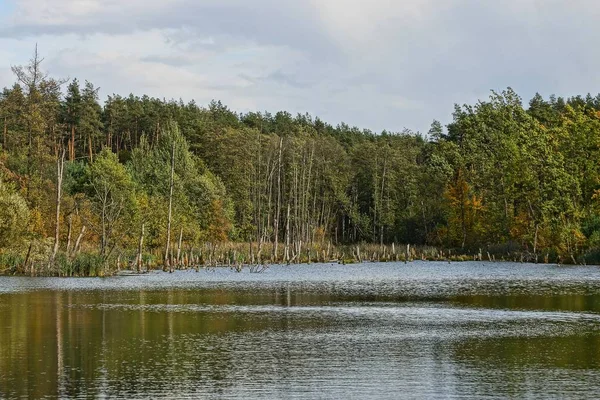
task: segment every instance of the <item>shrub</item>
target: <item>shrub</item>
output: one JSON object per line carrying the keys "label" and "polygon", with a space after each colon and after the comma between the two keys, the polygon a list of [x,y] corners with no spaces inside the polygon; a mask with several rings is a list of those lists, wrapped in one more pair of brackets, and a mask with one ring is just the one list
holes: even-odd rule
{"label": "shrub", "polygon": [[26,232],[29,219],[29,210],[26,201],[11,187],[0,180],[0,248],[9,246],[20,240],[22,234]]}

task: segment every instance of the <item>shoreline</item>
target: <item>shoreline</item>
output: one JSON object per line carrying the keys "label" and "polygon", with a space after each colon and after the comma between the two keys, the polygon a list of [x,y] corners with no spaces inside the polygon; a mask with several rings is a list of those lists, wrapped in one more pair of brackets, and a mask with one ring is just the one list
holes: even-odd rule
{"label": "shoreline", "polygon": [[460,257],[449,259],[424,259],[377,261],[379,260],[364,260],[360,261],[345,260],[315,261],[317,262],[241,264],[231,265],[223,264],[190,266],[175,268],[171,271],[160,268],[155,268],[146,270],[138,271],[129,268],[109,271],[101,275],[81,275],[33,274],[7,273],[4,271],[0,271],[0,277],[41,278],[102,278],[136,276],[146,276],[150,274],[169,274],[182,271],[199,272],[203,271],[207,272],[227,269],[236,273],[244,273],[259,274],[267,272],[272,266],[282,266],[287,267],[317,265],[341,265],[346,266],[372,264],[396,264],[429,263],[457,264],[470,263],[497,264],[507,263],[516,264],[564,267],[600,267],[600,264],[582,264],[547,262],[520,261],[501,259],[490,260],[468,259]]}

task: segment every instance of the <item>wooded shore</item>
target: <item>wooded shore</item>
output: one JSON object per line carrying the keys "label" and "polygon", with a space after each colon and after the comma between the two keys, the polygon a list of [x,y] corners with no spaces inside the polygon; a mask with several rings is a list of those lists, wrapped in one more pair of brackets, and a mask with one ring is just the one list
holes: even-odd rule
{"label": "wooded shore", "polygon": [[53,78],[44,73],[37,49],[27,65],[13,67],[16,83],[0,93],[0,274],[87,276],[108,275],[120,269],[173,269],[178,267],[256,265],[273,263],[392,261],[416,259],[458,260],[465,259],[591,264],[600,262],[600,96],[533,97],[528,105],[510,88],[472,105],[456,106],[452,122],[445,126],[434,120],[427,134],[408,130],[375,132],[341,123],[335,126],[306,114],[255,112],[239,114],[214,100],[207,106],[147,97],[110,95],[102,104],[93,83]]}

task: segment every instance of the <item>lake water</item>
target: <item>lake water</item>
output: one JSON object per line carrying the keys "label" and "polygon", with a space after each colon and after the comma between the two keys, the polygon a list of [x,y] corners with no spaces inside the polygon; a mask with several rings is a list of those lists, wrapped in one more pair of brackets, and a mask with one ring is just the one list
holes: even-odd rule
{"label": "lake water", "polygon": [[260,274],[219,269],[92,279],[0,278],[0,398],[326,398],[355,399],[376,398],[597,398],[600,393],[600,268],[476,262],[459,263],[416,262],[349,265],[321,264],[273,267]]}

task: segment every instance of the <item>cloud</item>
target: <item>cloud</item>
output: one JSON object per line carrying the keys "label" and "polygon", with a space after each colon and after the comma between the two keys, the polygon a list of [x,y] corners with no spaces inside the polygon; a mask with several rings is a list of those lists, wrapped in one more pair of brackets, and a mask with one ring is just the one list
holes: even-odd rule
{"label": "cloud", "polygon": [[[285,109],[293,113],[308,111],[334,123],[341,121],[377,130],[400,130],[405,127],[425,131],[434,118],[449,122],[454,103],[474,102],[477,98],[486,97],[490,90],[512,86],[526,98],[535,93],[566,95],[600,91],[600,79],[595,72],[600,56],[592,41],[599,33],[600,3],[586,0],[506,0],[502,2],[415,0],[289,0],[126,0],[13,0],[0,21],[0,57],[9,64],[25,63],[36,41],[46,57],[45,65],[53,75],[85,78],[102,87],[101,94],[131,92],[169,98],[194,99],[201,104],[216,98],[239,111]],[[0,85],[12,85],[7,66],[0,66]]]}
{"label": "cloud", "polygon": [[54,0],[50,3],[46,0],[21,0],[15,3],[15,13],[7,18],[6,26],[0,29],[0,36],[9,37],[26,37],[34,35],[50,34],[55,35],[74,33],[82,35],[97,34],[123,34],[156,29],[184,30],[186,35],[179,35],[180,42],[195,41],[197,37],[216,36],[233,37],[257,43],[273,45],[291,46],[301,48],[310,53],[316,51],[322,54],[330,54],[336,49],[327,43],[326,37],[314,26],[307,26],[306,21],[312,21],[314,14],[314,9],[301,0],[281,1],[275,0],[255,0],[251,2],[243,0],[129,0],[125,1],[109,0]]}

